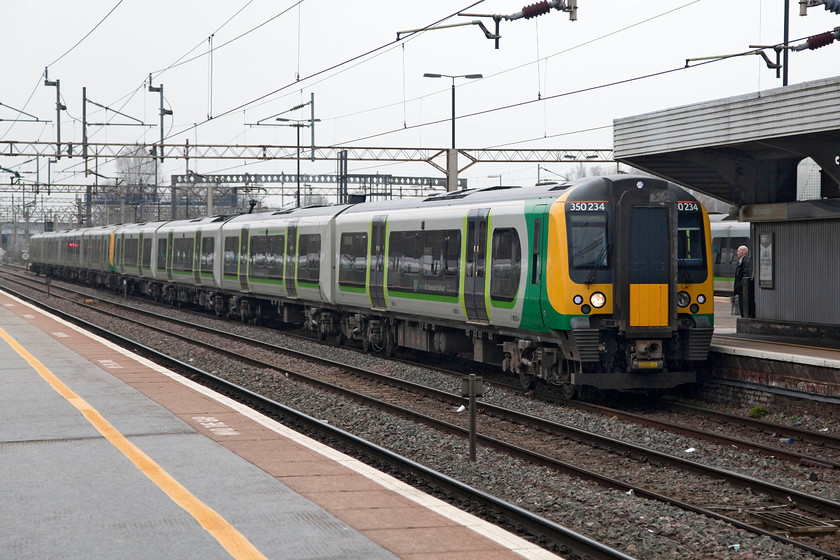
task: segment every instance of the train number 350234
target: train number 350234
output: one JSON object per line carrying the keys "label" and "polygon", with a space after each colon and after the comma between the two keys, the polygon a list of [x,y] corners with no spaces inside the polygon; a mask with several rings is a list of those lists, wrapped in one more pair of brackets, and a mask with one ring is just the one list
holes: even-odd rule
{"label": "train number 350234", "polygon": [[604,202],[571,202],[570,205],[570,211],[604,211],[606,206]]}

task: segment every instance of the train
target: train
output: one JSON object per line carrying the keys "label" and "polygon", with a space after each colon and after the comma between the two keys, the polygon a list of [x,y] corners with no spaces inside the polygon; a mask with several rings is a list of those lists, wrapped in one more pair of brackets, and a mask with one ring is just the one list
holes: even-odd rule
{"label": "train", "polygon": [[751,249],[750,238],[750,227],[748,223],[726,219],[724,215],[719,214],[710,216],[712,243],[712,262],[714,278],[714,294],[728,296],[733,295],[735,270],[738,264],[737,247],[744,245]]}
{"label": "train", "polygon": [[307,207],[262,213],[88,227],[33,235],[30,245],[30,268],[34,273],[144,295],[173,305],[201,307],[218,315],[248,322],[296,325],[342,344],[352,340],[365,350],[391,356],[400,348],[458,356],[501,367],[529,389],[538,381],[560,387],[562,394],[573,398],[584,387],[600,390],[662,390],[696,381],[696,365],[707,357],[714,326],[712,257],[709,218],[704,206],[680,186],[649,176],[615,175],[530,187],[469,188],[420,198]]}

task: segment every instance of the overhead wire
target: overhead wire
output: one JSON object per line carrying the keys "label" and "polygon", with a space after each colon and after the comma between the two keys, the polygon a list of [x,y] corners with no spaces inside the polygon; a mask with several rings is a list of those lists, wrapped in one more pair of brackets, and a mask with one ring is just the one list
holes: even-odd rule
{"label": "overhead wire", "polygon": [[[497,77],[534,64],[539,64],[541,60],[547,61],[551,58],[558,56],[626,31],[633,28],[650,22],[688,7],[702,0],[691,0],[691,1],[663,12],[593,38],[539,59],[511,67],[486,76],[481,81]],[[339,146],[370,139],[375,137],[389,135],[404,130],[448,122],[452,119],[447,118],[405,127],[401,129],[393,129],[376,134],[336,143]],[[486,111],[458,116],[456,119],[465,118],[499,110],[530,104],[541,101],[556,98],[557,96],[544,97],[538,92],[537,98],[517,104],[491,109]],[[349,115],[351,116],[397,105],[392,103],[380,107],[356,112]],[[477,82],[469,82],[456,87],[464,87],[473,85]],[[429,95],[435,95],[448,91],[447,89]],[[576,92],[569,92],[560,96],[572,95]],[[427,96],[419,96],[411,100],[421,99]]]}
{"label": "overhead wire", "polygon": [[[221,44],[214,47],[213,52],[217,51],[246,36],[261,28],[290,11],[295,7],[301,4],[305,0],[299,0],[275,15],[252,28],[229,40]],[[178,61],[161,70],[150,73],[158,77],[164,72],[183,65],[208,55],[208,53],[201,53],[186,60]],[[199,45],[203,45],[206,40],[205,38]],[[193,50],[199,47],[198,46],[192,49]]]}
{"label": "overhead wire", "polygon": [[[194,51],[204,45],[204,38],[199,43],[175,61],[165,68],[151,73],[158,77],[168,70],[180,65],[181,60],[190,55]],[[239,9],[214,31],[212,32],[213,36],[226,26],[251,4],[252,4],[254,0],[248,0],[248,2]]]}
{"label": "overhead wire", "polygon": [[[396,45],[406,38],[401,38],[378,46],[334,64],[328,67],[310,74],[267,93],[261,95],[251,100],[240,104],[219,114],[216,118],[220,118],[236,112],[278,93],[294,86],[298,86],[300,81],[305,81],[322,75],[349,64],[365,58],[375,53]],[[484,2],[486,0],[477,0],[469,5],[451,14],[437,20],[417,30],[410,33],[406,37],[414,36],[455,16],[462,11],[472,8]],[[193,127],[197,128],[209,122],[209,119],[194,124]]]}
{"label": "overhead wire", "polygon": [[[688,67],[680,67],[626,79],[543,97],[538,94],[538,99],[532,99],[462,115],[456,118],[468,118],[495,112],[502,111],[569,96],[659,76],[699,66],[733,57],[741,54],[718,58]],[[340,146],[388,135],[405,130],[449,122],[449,117],[423,123],[414,124],[340,142],[333,145]],[[648,22],[698,2],[701,0],[693,1],[663,13],[641,21],[546,57],[547,59],[591,43],[617,33]],[[302,78],[307,80],[341,67],[394,45],[399,41],[394,41],[380,46]],[[221,117],[244,108],[258,101],[275,94],[296,84],[292,83],[260,96],[249,102],[242,104],[219,115]],[[210,120],[183,126],[182,130],[174,134],[169,134],[167,138],[193,130]],[[417,31],[419,33],[452,17],[458,12],[433,23]],[[532,62],[499,72],[488,77],[494,77],[531,64]],[[483,1],[482,0],[459,11],[473,7]],[[398,103],[394,103],[387,106],[392,106]],[[544,136],[548,138],[553,136]]]}
{"label": "overhead wire", "polygon": [[[702,0],[693,0],[687,3],[656,15],[612,31],[541,58],[534,60],[504,69],[498,72],[485,76],[482,81],[501,76],[534,64],[538,64],[542,61],[546,62],[550,59],[615,35],[665,16],[699,2]],[[321,120],[346,118],[396,106],[399,102],[391,103],[340,115],[326,117]],[[427,97],[449,92],[449,87],[427,95],[417,96],[408,100],[410,102],[421,100]],[[455,87],[466,87],[476,84],[477,82],[468,82]]]}
{"label": "overhead wire", "polygon": [[[42,71],[37,80],[35,86],[27,99],[26,103],[24,105],[22,111],[25,111],[27,108],[38,88],[41,84],[41,78],[43,78],[46,70]],[[10,131],[14,127],[15,123],[11,123],[7,129],[0,138],[2,141]]]}
{"label": "overhead wire", "polygon": [[[745,53],[740,53],[718,57],[713,59],[703,61],[690,66],[682,66],[638,76],[573,90],[540,98],[531,99],[460,115],[456,119],[464,119],[526,106],[541,102],[545,102],[582,93],[590,92],[674,73],[741,56],[752,51],[745,51]],[[333,144],[335,146],[341,146],[404,131],[404,128],[393,128],[393,129]],[[425,126],[450,122],[452,118],[443,118],[436,120],[408,126],[407,129],[419,128]]]}
{"label": "overhead wire", "polygon": [[[498,111],[506,110],[527,105],[541,101],[546,101],[575,94],[618,85],[662,75],[687,69],[686,67],[681,67],[627,79],[566,92],[550,96],[542,97],[538,92],[538,98],[484,110],[462,115],[457,118],[467,118]],[[694,1],[634,24],[546,57],[545,60],[616,33],[661,17],[667,14],[698,2],[699,0]],[[395,41],[381,46],[351,58],[305,77],[304,81],[310,79],[363,58],[395,44]],[[342,142],[336,145],[341,145],[386,135],[403,130],[447,122],[450,119],[441,119],[439,120],[407,126],[404,122],[403,128],[386,131],[356,139]],[[227,111],[219,116],[224,116],[241,109],[252,105],[257,102],[297,84],[288,84],[269,93],[258,97],[235,108]],[[196,128],[205,123],[195,123],[186,126],[174,135],[175,136]],[[526,65],[520,65],[488,77],[492,77]],[[171,123],[168,137],[174,136],[171,131],[175,125]],[[721,57],[723,58],[708,61],[703,64],[726,59],[730,57]],[[543,136],[544,139],[560,135]],[[449,18],[443,18],[431,26]],[[697,64],[687,68],[692,68],[701,65]],[[361,112],[366,112],[377,109],[371,109]],[[396,103],[385,106],[397,105]],[[527,141],[514,142],[522,143]]]}
{"label": "overhead wire", "polygon": [[[129,102],[136,96],[138,92],[144,89],[146,84],[146,77],[145,79],[133,90],[110,104],[113,105],[121,101],[126,100],[117,110],[122,111]],[[149,74],[151,75],[156,73],[158,77],[166,71],[180,65],[178,63],[196,49],[202,46],[206,40],[204,39],[174,62],[167,67],[155,72]],[[245,10],[248,6],[252,4],[254,0],[249,0],[214,31],[213,34],[217,33],[225,27]],[[288,9],[282,12],[234,39],[225,43],[226,45],[233,41],[243,37],[268,22],[288,11]],[[90,139],[103,130],[101,128],[92,132],[89,137]],[[68,169],[81,166],[80,162],[74,165],[68,166]],[[68,113],[69,117],[76,122],[80,122],[79,120]],[[40,76],[39,81],[32,93],[34,94],[40,84]],[[171,111],[171,106],[165,98],[164,101]],[[190,60],[196,59],[206,55],[204,52],[203,54]],[[170,123],[169,131],[171,131],[174,123]],[[296,4],[299,4],[305,0],[299,0]],[[108,121],[117,115],[112,115]],[[225,45],[221,45],[216,48],[220,48]],[[183,64],[185,64],[190,61],[184,61]],[[45,76],[42,72],[41,77]],[[31,100],[32,95],[29,96]]]}
{"label": "overhead wire", "polygon": [[[420,34],[427,29],[455,16],[460,12],[475,7],[486,0],[478,0],[471,4],[451,14],[439,19],[416,31],[400,39],[379,46],[326,68],[304,77],[301,81],[316,77],[356,61],[360,61],[370,55],[404,42]],[[216,116],[215,120],[240,110],[268,97],[297,84],[297,81],[284,86],[224,112]],[[165,139],[181,135],[192,130],[196,132],[198,127],[212,120],[207,119],[201,122],[185,125],[180,131],[173,134],[171,131],[174,126],[170,126],[170,131],[165,135]],[[237,37],[240,38],[265,24],[300,4],[304,0],[300,0],[296,4],[251,30]],[[200,55],[169,67],[175,67],[205,55]],[[232,40],[220,45],[217,49],[233,41]]]}
{"label": "overhead wire", "polygon": [[50,63],[46,65],[47,68],[58,62],[70,53],[92,34],[123,2],[125,0],[119,0],[111,9],[95,26],[70,48],[60,56],[56,59]]}

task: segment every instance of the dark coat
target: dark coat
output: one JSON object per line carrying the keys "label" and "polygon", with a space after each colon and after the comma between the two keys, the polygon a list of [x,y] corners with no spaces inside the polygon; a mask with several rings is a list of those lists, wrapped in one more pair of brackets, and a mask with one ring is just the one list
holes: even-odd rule
{"label": "dark coat", "polygon": [[734,293],[741,296],[743,292],[743,283],[745,279],[749,280],[752,276],[752,263],[751,258],[748,253],[736,267],[734,283]]}

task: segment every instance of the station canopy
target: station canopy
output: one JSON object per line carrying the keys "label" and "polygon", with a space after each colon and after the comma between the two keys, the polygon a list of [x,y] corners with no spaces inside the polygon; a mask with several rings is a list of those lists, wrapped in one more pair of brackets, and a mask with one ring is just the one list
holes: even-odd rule
{"label": "station canopy", "polygon": [[811,157],[821,168],[821,194],[827,198],[840,198],[840,76],[739,96],[680,107],[614,120],[614,155],[617,160],[700,192],[739,206],[796,201],[797,166],[804,158]]}

